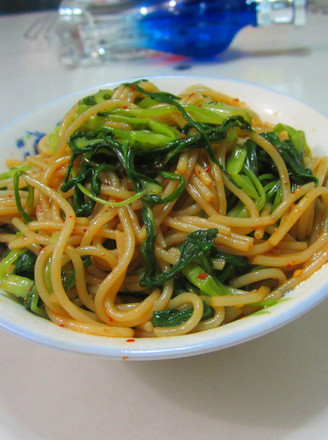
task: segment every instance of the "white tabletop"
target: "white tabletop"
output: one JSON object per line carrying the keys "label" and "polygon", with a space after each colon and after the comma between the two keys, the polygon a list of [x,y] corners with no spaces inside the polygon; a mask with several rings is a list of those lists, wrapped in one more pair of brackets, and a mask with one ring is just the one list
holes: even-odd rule
{"label": "white tabletop", "polygon": [[[0,439],[7,440],[117,440],[166,439],[287,440],[327,439],[328,417],[328,300],[309,313],[275,332],[244,344],[207,355],[167,361],[136,362],[110,361],[57,351],[0,331]],[[328,15],[310,13],[306,27],[296,29],[288,26],[265,28],[246,28],[239,33],[228,51],[220,55],[215,62],[194,63],[171,56],[158,56],[143,60],[113,62],[93,67],[68,69],[58,64],[55,52],[43,41],[25,41],[22,34],[37,16],[32,14],[0,17],[0,126],[5,125],[28,110],[73,91],[124,78],[169,74],[212,75],[250,81],[288,94],[304,101],[328,116]]]}

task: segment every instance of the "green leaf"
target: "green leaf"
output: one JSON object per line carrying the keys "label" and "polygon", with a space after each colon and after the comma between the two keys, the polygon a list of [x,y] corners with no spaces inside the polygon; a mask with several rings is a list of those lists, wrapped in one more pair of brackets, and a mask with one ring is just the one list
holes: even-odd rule
{"label": "green leaf", "polygon": [[300,130],[298,130],[286,124],[279,123],[274,127],[273,132],[279,135],[281,132],[286,131],[288,135],[290,140],[297,151],[303,155],[307,156],[311,155],[311,152],[309,147],[306,142],[304,132]]}
{"label": "green leaf", "polygon": [[149,288],[153,288],[156,286],[154,284],[147,281],[153,279],[156,269],[155,243],[157,232],[155,220],[153,212],[150,207],[147,203],[143,201],[142,217],[146,230],[146,237],[140,248],[145,264],[146,269],[144,274],[139,284],[146,287],[146,283]]}
{"label": "green leaf", "polygon": [[0,263],[0,282],[9,274],[13,272],[14,268],[14,266],[19,257],[25,253],[27,249],[14,249],[10,251],[5,255]]}
{"label": "green leaf", "polygon": [[261,135],[266,139],[273,145],[277,147],[280,153],[283,158],[289,172],[292,183],[300,184],[304,184],[310,182],[314,182],[317,184],[318,181],[310,169],[305,167],[304,162],[304,154],[296,149],[292,142],[288,140],[284,141],[280,140],[276,133],[272,132],[266,132]]}
{"label": "green leaf", "polygon": [[[169,309],[158,311],[153,312],[153,317],[151,321],[154,327],[172,327],[180,325],[187,321],[191,317],[193,313],[193,308],[182,309],[184,310],[176,309]],[[209,319],[213,316],[213,311],[212,307],[208,305],[204,300],[203,303],[203,313],[201,321]]]}
{"label": "green leaf", "polygon": [[152,289],[157,286],[160,286],[181,272],[191,261],[202,253],[210,250],[213,245],[214,240],[218,232],[216,228],[205,230],[200,229],[189,233],[183,242],[180,251],[180,257],[177,263],[168,270],[164,272],[153,275],[145,273],[140,282],[140,285]]}
{"label": "green leaf", "polygon": [[9,169],[9,170],[2,173],[0,173],[0,180],[5,180],[13,178],[16,174],[18,172],[22,172],[22,173],[27,171],[32,167],[29,165],[25,165],[21,166],[15,166]]}
{"label": "green leaf", "polygon": [[204,271],[202,267],[194,263],[189,263],[186,267],[182,269],[182,272],[187,279],[193,284],[200,289],[200,291],[208,295],[213,296],[224,295],[231,294],[231,291],[218,280],[208,273]]}
{"label": "green leaf", "polygon": [[[28,223],[34,220],[33,219],[27,212],[26,212],[22,206],[20,198],[19,189],[19,180],[21,175],[25,174],[25,171],[21,170],[19,170],[14,174],[13,179],[14,193],[16,205],[19,212],[24,221]],[[29,194],[30,200],[31,198],[31,193],[29,189]]]}
{"label": "green leaf", "polygon": [[23,276],[31,278],[34,278],[34,268],[36,259],[36,255],[31,251],[30,250],[26,250],[23,254],[18,257],[15,263],[15,267],[13,271],[14,274]]}

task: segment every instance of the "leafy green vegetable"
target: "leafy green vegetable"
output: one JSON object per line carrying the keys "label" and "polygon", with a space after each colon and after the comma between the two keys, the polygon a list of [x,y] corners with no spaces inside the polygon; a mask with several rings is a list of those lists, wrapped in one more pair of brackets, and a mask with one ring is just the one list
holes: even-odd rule
{"label": "leafy green vegetable", "polygon": [[277,134],[278,135],[282,133],[283,131],[287,132],[288,135],[291,142],[297,151],[303,155],[307,156],[310,155],[310,150],[306,142],[304,132],[300,130],[296,130],[296,129],[286,124],[279,123],[274,127],[273,132]]}
{"label": "leafy green vegetable", "polygon": [[[261,181],[257,176],[258,172],[258,162],[256,154],[256,146],[257,145],[250,141],[242,145],[235,145],[230,156],[229,156],[226,167],[229,174],[232,180],[237,186],[245,191],[248,196],[252,198],[260,211],[263,209],[266,203],[266,193]],[[248,215],[245,207],[239,202],[236,206],[235,203],[233,209],[228,214],[229,216],[240,217],[244,217]]]}
{"label": "leafy green vegetable", "polygon": [[4,257],[0,263],[0,288],[6,292],[11,294],[18,298],[20,302],[24,304],[27,309],[36,314],[43,317],[47,317],[43,303],[39,296],[33,279],[34,277],[34,259],[29,250],[25,249],[21,249],[17,250],[12,250],[8,253]]}
{"label": "leafy green vegetable", "polygon": [[24,300],[26,309],[39,316],[46,318],[48,318],[48,316],[46,312],[44,304],[38,293],[35,284],[34,286],[27,295],[26,299]]}
{"label": "leafy green vegetable", "polygon": [[[216,158],[211,146],[211,141],[222,139],[226,137],[227,131],[233,127],[237,127],[249,130],[251,130],[249,122],[244,119],[243,116],[237,115],[232,116],[221,121],[221,125],[210,126],[194,119],[179,102],[179,98],[172,94],[165,92],[149,92],[138,85],[144,80],[140,80],[133,83],[128,83],[124,85],[131,87],[156,101],[170,104],[176,107],[176,108],[187,121],[187,125],[183,130],[194,128],[198,133],[193,140],[201,140],[204,148],[206,149],[212,161],[222,168],[221,164]],[[166,149],[172,150],[165,163],[173,157],[172,153],[173,150],[175,155],[181,152],[181,145],[178,145],[182,142],[179,138],[177,146],[177,140],[173,141],[166,146]],[[176,147],[172,149],[172,145]]]}
{"label": "leafy green vegetable", "polygon": [[[247,140],[244,144],[235,144],[230,155],[227,160],[226,169],[232,181],[252,198],[260,212],[268,202],[272,205],[272,210],[276,208],[281,200],[281,185],[277,169],[274,162],[268,154],[251,140]],[[304,164],[304,157],[308,152],[303,133],[289,126],[282,124],[278,124],[272,132],[262,133],[262,136],[278,149],[286,164],[290,177],[292,186],[309,182],[318,182],[310,169],[306,168]],[[244,205],[234,196],[228,194],[228,215],[235,217],[245,217],[249,215]],[[286,131],[289,135],[289,139],[282,141],[278,136],[282,131]]]}
{"label": "leafy green vegetable", "polygon": [[[195,258],[204,252],[210,250],[213,245],[214,240],[218,232],[218,230],[214,228],[206,230],[200,229],[189,233],[183,242],[180,249],[180,257],[177,263],[168,270],[164,272],[154,275],[150,275],[146,272],[140,281],[140,285],[152,289],[157,286],[161,286],[180,272]],[[155,273],[154,263],[154,259],[153,264],[152,273]]]}
{"label": "leafy green vegetable", "polygon": [[[27,223],[31,221],[33,221],[33,219],[24,209],[21,203],[19,191],[19,180],[21,175],[25,174],[25,170],[19,169],[14,175],[13,177],[14,193],[16,205],[19,212],[21,216]],[[28,186],[28,192],[27,207],[31,207],[33,204],[34,192],[34,188],[30,186]]]}
{"label": "leafy green vegetable", "polygon": [[[156,311],[153,313],[153,317],[151,321],[154,327],[172,327],[180,325],[187,321],[191,317],[193,313],[193,308],[189,308],[185,309],[168,309],[160,311]],[[204,306],[203,315],[201,321],[209,319],[213,316],[213,311],[212,307],[208,305],[204,300],[203,303],[203,308]]]}
{"label": "leafy green vegetable", "polygon": [[27,171],[32,167],[29,165],[25,165],[21,166],[15,166],[10,168],[9,170],[2,173],[0,173],[0,180],[4,180],[13,178],[16,174],[18,172],[22,172],[22,173]]}
{"label": "leafy green vegetable", "polygon": [[[176,105],[178,102],[182,109],[199,122],[205,124],[212,124],[219,125],[223,123],[225,119],[232,117],[237,115],[243,117],[246,121],[250,122],[250,115],[247,110],[241,108],[230,106],[224,103],[220,102],[202,103],[201,106],[190,104],[179,103],[179,97],[172,98],[172,101],[166,105],[162,105],[159,107],[151,107],[160,102],[165,102],[160,100],[162,97],[157,94],[155,100],[149,97],[153,95],[151,91],[147,101],[150,105],[140,108],[116,109],[106,112],[102,112],[101,116],[108,116],[115,121],[117,116],[126,116],[133,117],[137,119],[144,119],[155,116],[162,116],[174,113],[177,111]],[[147,98],[144,99],[145,103]]]}
{"label": "leafy green vegetable", "polygon": [[2,282],[5,277],[10,273],[12,273],[14,266],[14,265],[20,256],[24,254],[26,250],[24,249],[14,249],[5,254],[2,259],[0,263],[0,282]]}
{"label": "leafy green vegetable", "polygon": [[110,99],[113,94],[113,90],[108,90],[104,89],[106,90],[100,90],[95,94],[87,96],[78,101],[78,111],[77,109],[78,114],[80,114],[87,110],[91,107],[104,101]]}
{"label": "leafy green vegetable", "polygon": [[222,251],[216,248],[212,248],[211,253],[211,259],[220,259],[225,261],[223,269],[219,271],[215,271],[216,279],[223,283],[227,283],[233,278],[239,275],[249,272],[251,269],[251,265],[247,257],[239,256],[230,254]]}
{"label": "leafy green vegetable", "polygon": [[86,268],[90,266],[91,266],[92,262],[92,260],[91,256],[87,255],[83,256],[82,255],[82,259],[81,257],[83,264],[83,266]]}
{"label": "leafy green vegetable", "polygon": [[298,150],[290,140],[281,141],[275,132],[267,132],[262,134],[262,136],[275,146],[277,147],[285,162],[291,179],[292,183],[300,184],[304,184],[308,182],[313,182],[317,184],[317,178],[313,175],[312,171],[304,166],[304,151]]}
{"label": "leafy green vegetable", "polygon": [[127,131],[114,128],[107,127],[106,129],[108,132],[113,134],[120,143],[126,143],[140,153],[146,153],[150,152],[155,149],[160,148],[167,147],[165,146],[176,137],[173,136],[168,136],[165,134],[160,133],[150,132],[146,130],[133,130]]}
{"label": "leafy green vegetable", "polygon": [[158,173],[166,179],[174,181],[178,181],[181,183],[180,184],[176,190],[174,191],[169,195],[164,198],[162,198],[157,194],[152,194],[150,190],[146,195],[145,194],[144,200],[152,204],[165,204],[170,202],[178,198],[182,193],[185,188],[185,181],[184,177],[176,173],[162,171]]}
{"label": "leafy green vegetable", "polygon": [[31,251],[30,250],[26,250],[25,252],[18,257],[15,263],[15,267],[13,271],[14,274],[33,279],[34,277],[34,267],[36,259],[36,255]]}
{"label": "leafy green vegetable", "polygon": [[[174,139],[179,133],[178,129],[174,129],[164,123],[159,122],[149,117],[138,117],[134,116],[132,117],[125,114],[125,110],[121,110],[120,114],[114,113],[115,109],[113,112],[109,112],[108,115],[112,121],[119,122],[123,122],[129,125],[135,129],[142,129],[151,132],[163,135],[170,140]],[[123,130],[120,130],[116,131],[113,132],[118,134],[123,132]]]}
{"label": "leafy green vegetable", "polygon": [[70,289],[76,285],[75,274],[74,270],[62,270],[61,275],[62,281],[65,291],[69,291]]}
{"label": "leafy green vegetable", "polygon": [[[95,206],[96,201],[89,197],[85,200],[83,191],[82,191],[80,186],[76,185],[74,196],[74,208],[77,215],[83,217],[88,217],[92,212]],[[98,196],[101,186],[101,182],[99,178],[99,174],[106,169],[106,164],[102,164],[95,170],[92,168],[88,168],[91,179],[90,192],[92,194],[95,196]]]}
{"label": "leafy green vegetable", "polygon": [[200,291],[206,294],[212,296],[232,294],[230,293],[232,292],[217,279],[208,273],[203,271],[205,270],[202,267],[194,263],[189,263],[186,267],[182,269],[182,272],[189,281],[200,289]]}
{"label": "leafy green vegetable", "polygon": [[258,199],[259,195],[251,179],[247,174],[241,173],[243,170],[247,154],[247,150],[244,148],[236,145],[228,159],[226,168],[229,174],[236,185],[242,189],[252,198]]}
{"label": "leafy green vegetable", "polygon": [[154,215],[149,205],[145,202],[143,202],[142,217],[146,230],[147,234],[145,239],[140,248],[144,260],[145,266],[145,271],[139,285],[146,287],[153,288],[156,286],[152,281],[155,276],[156,266],[155,247],[155,243],[157,232]]}
{"label": "leafy green vegetable", "polygon": [[2,281],[0,285],[1,289],[18,297],[25,298],[34,285],[34,281],[26,277],[21,276],[12,274],[8,274]]}

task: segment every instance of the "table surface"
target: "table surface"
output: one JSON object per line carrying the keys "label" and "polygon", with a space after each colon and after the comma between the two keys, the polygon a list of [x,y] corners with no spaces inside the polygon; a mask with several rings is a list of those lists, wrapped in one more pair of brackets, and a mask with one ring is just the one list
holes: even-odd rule
{"label": "table surface", "polygon": [[[272,333],[247,343],[210,354],[176,360],[141,362],[112,361],[57,351],[0,331],[0,438],[6,440],[28,440],[175,439],[271,440],[275,439],[302,440],[328,438],[328,344],[328,304],[327,300],[304,316]],[[55,50],[42,39],[28,40],[23,38],[24,31],[41,13],[0,17],[0,97],[0,126],[5,125],[29,110],[68,93],[123,78],[178,74],[218,76],[252,82],[290,95],[307,103],[328,116],[328,15],[309,13],[306,26],[299,28],[288,26],[242,29],[228,50],[217,57],[216,61],[198,63],[168,55],[159,55],[141,60],[117,61],[91,67],[68,69],[58,63]]]}

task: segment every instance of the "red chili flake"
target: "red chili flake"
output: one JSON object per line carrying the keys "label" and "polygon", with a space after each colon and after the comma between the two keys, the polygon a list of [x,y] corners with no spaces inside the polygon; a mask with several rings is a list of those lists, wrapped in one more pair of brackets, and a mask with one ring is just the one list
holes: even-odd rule
{"label": "red chili flake", "polygon": [[60,327],[65,328],[65,325],[63,324],[59,324]]}
{"label": "red chili flake", "polygon": [[198,104],[198,107],[202,107],[202,104]]}
{"label": "red chili flake", "polygon": [[239,102],[239,99],[238,98],[234,98],[233,101],[235,102]]}
{"label": "red chili flake", "polygon": [[128,105],[123,105],[122,107],[123,109],[127,109],[128,107]]}
{"label": "red chili flake", "polygon": [[134,83],[131,87],[131,90],[134,91],[135,89],[135,85]]}
{"label": "red chili flake", "polygon": [[83,230],[84,233],[88,231],[87,230],[86,228],[84,229]]}
{"label": "red chili flake", "polygon": [[185,140],[187,138],[186,134],[182,134],[181,137],[181,139]]}
{"label": "red chili flake", "polygon": [[105,257],[105,254],[103,253],[102,252],[101,257]]}
{"label": "red chili flake", "polygon": [[110,322],[114,322],[113,318],[109,316],[108,317],[108,318]]}
{"label": "red chili flake", "polygon": [[126,360],[130,357],[127,356],[124,356],[123,355],[122,360]]}
{"label": "red chili flake", "polygon": [[287,264],[286,266],[287,268],[291,268],[292,266],[292,264]]}
{"label": "red chili flake", "polygon": [[131,338],[129,339],[128,339],[125,341],[130,343],[131,342],[135,342],[135,339]]}
{"label": "red chili flake", "polygon": [[117,203],[122,201],[122,199],[115,197],[114,197],[113,201]]}
{"label": "red chili flake", "polygon": [[71,219],[74,217],[71,215],[68,217]]}
{"label": "red chili flake", "polygon": [[206,167],[205,170],[205,171],[209,173],[211,170],[211,168],[210,167]]}
{"label": "red chili flake", "polygon": [[44,251],[44,248],[42,247],[40,247],[39,252],[40,253]]}
{"label": "red chili flake", "polygon": [[198,275],[198,279],[204,279],[208,277],[208,274],[206,273],[201,273]]}

